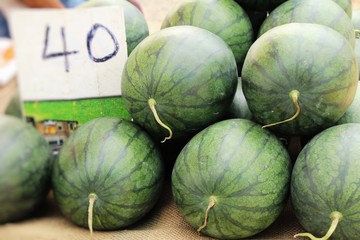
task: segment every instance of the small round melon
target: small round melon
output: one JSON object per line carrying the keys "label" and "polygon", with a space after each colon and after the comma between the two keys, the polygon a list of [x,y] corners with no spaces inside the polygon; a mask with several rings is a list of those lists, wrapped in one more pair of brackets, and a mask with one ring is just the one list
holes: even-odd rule
{"label": "small round melon", "polygon": [[257,39],[250,49],[246,57],[242,73],[242,85],[244,94],[253,117],[257,122],[279,133],[290,135],[313,135],[328,127],[334,125],[346,111],[354,99],[358,83],[358,66],[354,50],[347,39],[336,31],[324,25],[307,23],[289,23],[271,29]]}
{"label": "small round melon", "polygon": [[[159,150],[152,140],[145,131],[132,122],[112,117],[105,117],[92,120],[79,127],[69,138],[65,143],[60,152],[58,161],[54,163],[52,181],[54,195],[56,202],[64,216],[72,222],[80,226],[103,230],[121,229],[134,223],[142,218],[152,209],[160,195],[163,183],[163,165]],[[88,221],[88,212],[91,208],[93,215],[92,221]],[[91,198],[93,201],[93,207],[89,207]]]}
{"label": "small round melon", "polygon": [[[339,216],[340,220],[334,231],[331,235],[332,239],[358,239],[360,230],[359,212],[360,210],[360,191],[359,187],[360,179],[360,123],[349,123],[328,128],[317,135],[307,143],[297,158],[292,172],[291,191],[292,204],[295,215],[305,230],[317,237],[322,237],[329,231],[332,220]],[[323,239],[330,239],[330,238],[320,238]]]}
{"label": "small round melon", "polygon": [[232,119],[218,122],[203,130],[192,138],[182,150],[177,158],[173,169],[171,182],[174,199],[177,207],[182,213],[189,224],[203,234],[220,239],[236,239],[249,237],[265,229],[276,220],[287,202],[289,189],[291,169],[291,161],[287,151],[277,137],[257,124],[245,119]]}
{"label": "small round melon", "polygon": [[0,224],[24,219],[28,217],[43,204],[49,190],[50,184],[50,178],[52,159],[52,152],[49,145],[33,126],[16,117],[4,115],[0,117],[0,174]]}

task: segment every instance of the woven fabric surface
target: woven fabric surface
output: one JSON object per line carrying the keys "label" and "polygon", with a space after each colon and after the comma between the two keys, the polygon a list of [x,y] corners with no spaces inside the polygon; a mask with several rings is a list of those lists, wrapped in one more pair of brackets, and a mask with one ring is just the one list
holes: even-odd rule
{"label": "woven fabric surface", "polygon": [[[199,235],[196,230],[189,225],[178,210],[172,198],[170,187],[167,185],[155,208],[143,219],[134,225],[125,229],[114,231],[94,231],[94,240],[211,240],[212,238]],[[75,225],[66,219],[60,212],[50,194],[49,198],[40,211],[33,216],[25,220],[18,222],[5,224],[0,226],[0,240],[6,240],[89,240],[90,238],[89,230],[85,228]],[[292,212],[289,203],[285,210],[275,222],[261,233],[248,239],[293,239],[294,234],[304,231],[301,227]]]}

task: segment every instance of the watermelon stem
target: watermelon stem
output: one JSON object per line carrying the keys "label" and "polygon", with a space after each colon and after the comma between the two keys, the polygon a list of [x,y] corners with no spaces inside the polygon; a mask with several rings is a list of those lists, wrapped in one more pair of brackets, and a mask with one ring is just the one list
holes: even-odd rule
{"label": "watermelon stem", "polygon": [[318,238],[309,233],[301,233],[294,235],[294,238],[299,237],[297,236],[303,237],[307,237],[311,239],[312,240],[325,240],[329,239],[336,229],[337,226],[340,221],[342,220],[343,216],[340,212],[336,211],[335,211],[330,214],[330,217],[332,221],[331,225],[328,231],[324,237]]}
{"label": "watermelon stem", "polygon": [[299,116],[301,110],[298,102],[298,98],[300,94],[301,93],[297,90],[293,90],[291,91],[290,91],[289,95],[294,104],[296,108],[296,110],[295,114],[291,117],[285,120],[269,124],[262,126],[262,128],[272,127],[273,126],[288,122],[293,120]]}
{"label": "watermelon stem", "polygon": [[165,139],[160,142],[164,143],[166,140],[170,140],[171,139],[173,134],[171,128],[167,126],[167,125],[162,122],[157,113],[157,111],[155,107],[156,103],[155,99],[151,98],[148,100],[148,104],[154,116],[157,123],[164,128],[169,131],[169,136],[164,138]]}
{"label": "watermelon stem", "polygon": [[197,230],[199,232],[200,232],[207,226],[208,216],[210,209],[215,205],[216,201],[214,196],[210,196],[209,202],[205,214],[203,226],[202,224]]}
{"label": "watermelon stem", "polygon": [[88,224],[90,232],[90,239],[92,240],[93,238],[93,210],[95,201],[97,197],[98,196],[94,193],[90,193],[88,197],[89,199],[88,216]]}

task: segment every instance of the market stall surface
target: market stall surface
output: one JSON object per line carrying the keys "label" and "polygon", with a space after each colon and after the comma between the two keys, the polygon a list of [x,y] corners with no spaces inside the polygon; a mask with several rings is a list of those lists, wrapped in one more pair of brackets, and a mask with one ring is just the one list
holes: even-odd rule
{"label": "market stall surface", "polygon": [[[113,231],[96,231],[93,238],[98,240],[107,239],[113,240],[117,239],[136,240],[160,240],[164,239],[178,240],[195,239],[204,240],[209,238],[198,234],[194,228],[187,224],[183,217],[176,207],[171,195],[170,180],[168,179],[164,192],[155,208],[142,220],[136,224],[123,230]],[[72,223],[63,217],[55,204],[51,194],[50,194],[42,209],[28,219],[14,223],[8,223],[0,226],[0,239],[9,240],[53,240],[62,239],[76,240],[89,239],[89,233],[88,229],[77,226]],[[248,239],[293,239],[294,234],[304,231],[303,230],[293,214],[289,203],[285,210],[274,224],[261,233]],[[142,7],[145,17],[148,21],[150,33],[154,33],[160,29],[161,23],[164,17],[171,7],[180,0],[138,0]],[[0,88],[0,113],[4,111],[5,107],[16,88],[16,83],[13,81],[7,85]],[[354,0],[353,4],[354,9],[360,7],[360,0]]]}

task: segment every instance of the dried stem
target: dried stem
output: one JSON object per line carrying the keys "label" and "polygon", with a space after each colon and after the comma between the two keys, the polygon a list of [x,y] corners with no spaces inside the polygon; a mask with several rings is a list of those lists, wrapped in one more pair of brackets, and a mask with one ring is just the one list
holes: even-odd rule
{"label": "dried stem", "polygon": [[294,235],[294,238],[299,237],[307,237],[311,239],[312,240],[328,240],[334,232],[339,222],[342,220],[343,216],[340,212],[336,211],[335,211],[331,213],[330,217],[332,221],[331,225],[328,231],[324,237],[318,238],[309,233],[301,233]]}
{"label": "dried stem", "polygon": [[92,240],[93,238],[93,210],[95,201],[97,197],[96,194],[92,193],[90,194],[89,195],[89,199],[88,216],[88,225],[90,232],[90,239]]}
{"label": "dried stem", "polygon": [[156,101],[152,98],[151,97],[148,101],[148,104],[154,116],[157,123],[161,126],[169,131],[169,136],[164,138],[165,139],[161,141],[163,144],[166,140],[170,140],[171,139],[173,134],[171,128],[167,126],[167,125],[162,122],[157,113],[157,111],[155,107],[156,103]]}
{"label": "dried stem", "polygon": [[209,203],[205,213],[204,221],[203,225],[198,228],[197,231],[200,232],[207,226],[208,216],[210,209],[215,205],[216,201],[214,196],[210,196]]}
{"label": "dried stem", "polygon": [[285,120],[269,124],[262,126],[262,128],[272,127],[273,126],[288,122],[293,120],[299,116],[300,112],[300,107],[298,102],[298,98],[300,94],[299,91],[295,90],[292,90],[289,94],[290,97],[294,104],[296,108],[296,110],[295,114],[291,117]]}

